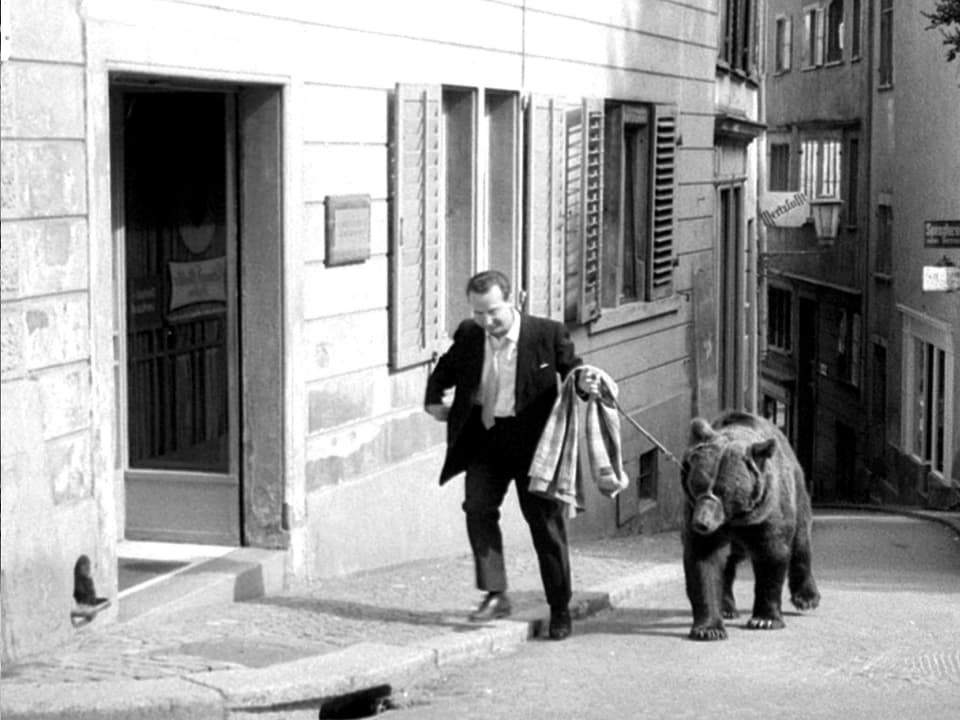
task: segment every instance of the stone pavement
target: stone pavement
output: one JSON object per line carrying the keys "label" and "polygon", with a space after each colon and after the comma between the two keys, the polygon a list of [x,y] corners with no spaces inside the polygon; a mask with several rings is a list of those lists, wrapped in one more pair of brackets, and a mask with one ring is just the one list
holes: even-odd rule
{"label": "stone pavement", "polygon": [[[318,710],[333,699],[373,687],[392,686],[394,690],[440,668],[494,654],[534,638],[549,615],[530,542],[506,550],[514,613],[510,619],[482,625],[467,622],[466,615],[482,598],[473,585],[472,559],[468,555],[424,561],[320,582],[251,601],[211,605],[177,615],[148,614],[123,623],[97,627],[96,622],[57,649],[3,667],[0,713],[5,720],[20,718],[217,718],[240,717],[275,718],[318,717]],[[608,607],[658,582],[682,583],[681,548],[678,532],[577,542],[571,549],[575,619]]]}
{"label": "stone pavement", "polygon": [[[451,665],[490,656],[535,638],[548,615],[533,551],[528,542],[507,549],[508,572],[515,609],[510,619],[483,625],[471,624],[464,618],[482,596],[474,588],[470,555],[429,560],[320,582],[251,601],[211,605],[176,615],[147,614],[124,623],[99,626],[95,623],[57,649],[3,668],[0,714],[5,720],[159,718],[196,719],[256,717],[260,720],[314,718],[342,698],[371,689],[402,691],[403,686]],[[614,606],[659,583],[683,583],[679,533],[577,541],[571,549],[575,619]],[[960,534],[960,513],[929,513],[908,509],[892,510],[945,523]],[[880,509],[842,505],[846,509]]]}

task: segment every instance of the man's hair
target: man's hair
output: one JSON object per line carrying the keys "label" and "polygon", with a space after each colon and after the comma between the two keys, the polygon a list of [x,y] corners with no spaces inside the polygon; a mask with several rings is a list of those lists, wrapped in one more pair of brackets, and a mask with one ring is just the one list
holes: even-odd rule
{"label": "man's hair", "polygon": [[500,286],[504,300],[509,299],[511,287],[509,278],[502,272],[495,270],[487,270],[478,273],[469,279],[466,288],[466,295],[473,293],[482,295],[489,291],[493,286]]}

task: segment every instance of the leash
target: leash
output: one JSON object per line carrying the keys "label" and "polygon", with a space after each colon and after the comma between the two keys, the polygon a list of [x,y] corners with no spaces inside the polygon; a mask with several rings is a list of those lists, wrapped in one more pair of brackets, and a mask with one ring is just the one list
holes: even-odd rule
{"label": "leash", "polygon": [[617,399],[610,396],[616,408],[625,419],[639,431],[659,449],[666,457],[670,461],[682,468],[682,463],[655,437],[644,428],[628,414],[622,407]]}
{"label": "leash", "polygon": [[[666,458],[682,469],[683,465],[659,440],[644,428],[626,412],[612,392],[608,390],[604,395],[604,401],[610,400],[621,415],[640,432],[657,447],[660,452],[664,454]],[[587,365],[582,365],[575,369],[575,373],[586,370],[591,370],[601,373],[601,376],[606,376],[604,372],[598,368]]]}

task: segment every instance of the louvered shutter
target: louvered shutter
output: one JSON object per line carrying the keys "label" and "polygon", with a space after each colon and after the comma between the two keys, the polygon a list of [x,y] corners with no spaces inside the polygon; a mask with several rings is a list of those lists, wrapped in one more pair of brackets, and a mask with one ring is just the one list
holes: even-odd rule
{"label": "louvered shutter", "polygon": [[393,187],[393,224],[391,242],[391,364],[396,370],[430,360],[441,343],[440,306],[442,271],[440,260],[440,154],[441,92],[440,86],[397,85],[395,98],[396,110],[391,156]]}
{"label": "louvered shutter", "polygon": [[650,260],[647,265],[647,286],[650,300],[670,296],[673,291],[674,246],[675,230],[675,197],[677,162],[677,116],[676,107],[671,105],[656,105],[654,111],[654,140],[652,172],[651,252]]}
{"label": "louvered shutter", "polygon": [[561,99],[542,95],[531,95],[529,101],[526,119],[528,157],[526,167],[526,273],[527,309],[529,313],[564,321],[565,230],[565,109]]}
{"label": "louvered shutter", "polygon": [[601,314],[601,242],[603,227],[603,135],[604,121],[602,100],[589,98],[584,100],[581,107],[567,112],[566,143],[567,154],[566,163],[566,320],[584,324],[596,319]]}

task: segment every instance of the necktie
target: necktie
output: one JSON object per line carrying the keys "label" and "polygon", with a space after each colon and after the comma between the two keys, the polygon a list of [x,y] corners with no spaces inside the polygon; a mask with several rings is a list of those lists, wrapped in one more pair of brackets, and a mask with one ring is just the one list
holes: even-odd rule
{"label": "necktie", "polygon": [[488,430],[493,427],[495,420],[495,409],[497,400],[499,385],[498,360],[496,349],[491,340],[488,339],[490,354],[490,362],[482,382],[482,410],[481,417],[483,425]]}

